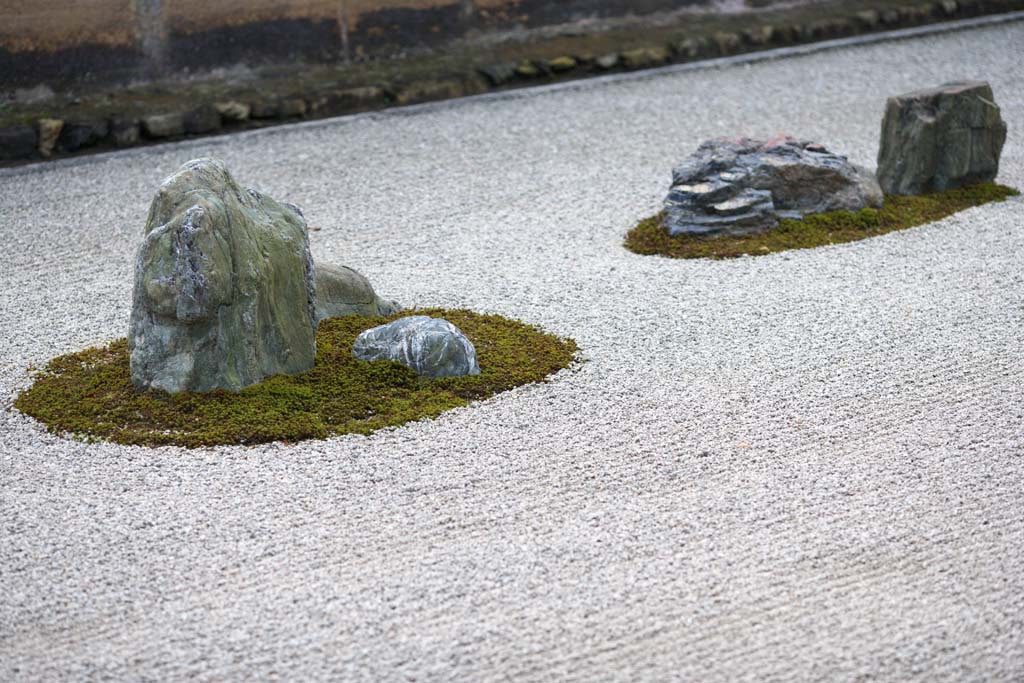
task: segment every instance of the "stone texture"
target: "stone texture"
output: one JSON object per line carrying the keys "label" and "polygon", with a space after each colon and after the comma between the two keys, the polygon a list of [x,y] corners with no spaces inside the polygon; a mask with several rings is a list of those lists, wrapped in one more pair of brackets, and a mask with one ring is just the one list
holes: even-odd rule
{"label": "stone texture", "polygon": [[64,121],[60,119],[42,118],[37,121],[38,139],[38,150],[43,157],[51,157],[64,125]]}
{"label": "stone texture", "polygon": [[661,65],[669,61],[671,55],[667,49],[662,47],[649,47],[630,50],[622,52],[620,56],[623,66],[628,69],[634,69],[647,68]]}
{"label": "stone texture", "polygon": [[850,210],[882,206],[882,193],[872,173],[830,152],[820,145],[782,136],[766,141],[751,140],[747,138],[710,140],[700,146],[697,152],[673,170],[673,183],[665,202],[665,227],[670,235],[688,234],[701,236],[738,235],[760,232],[776,227],[780,218],[799,218],[805,215],[843,209]]}
{"label": "stone texture", "polygon": [[0,161],[25,159],[30,158],[37,153],[37,133],[33,126],[22,125],[0,128]]}
{"label": "stone texture", "polygon": [[1000,155],[1008,131],[989,85],[983,82],[960,82],[889,98],[883,120],[877,174],[882,189],[887,193],[912,195],[945,190],[994,179],[998,172]]}
{"label": "stone texture", "polygon": [[137,254],[129,339],[132,382],[139,388],[159,388],[171,392],[223,389],[238,390],[274,374],[299,372],[312,367],[315,355],[314,265],[310,256],[306,223],[299,209],[238,185],[221,161],[201,159],[189,162],[163,182],[151,205],[144,241]]}
{"label": "stone texture", "polygon": [[109,134],[109,123],[104,120],[79,120],[65,122],[60,131],[57,143],[57,147],[64,152],[75,152],[82,148],[91,147],[102,141]]}
{"label": "stone texture", "polygon": [[698,57],[706,50],[707,44],[707,39],[702,36],[697,38],[687,38],[677,42],[673,43],[672,47],[674,52],[679,56],[686,59],[692,59]]}
{"label": "stone texture", "polygon": [[553,72],[564,72],[574,69],[577,65],[577,60],[570,56],[560,56],[548,61],[547,66]]}
{"label": "stone texture", "polygon": [[140,125],[138,120],[116,116],[110,120],[110,135],[116,146],[129,146],[137,144],[140,139]]}
{"label": "stone texture", "polygon": [[270,119],[279,117],[280,106],[278,102],[273,100],[258,100],[251,103],[250,110],[250,118],[255,119]]}
{"label": "stone texture", "polygon": [[459,329],[446,320],[424,316],[408,316],[365,331],[357,337],[353,346],[353,355],[358,359],[367,361],[388,360],[400,362],[421,375],[434,378],[480,374],[480,369],[478,365],[474,346]]}
{"label": "stone texture", "polygon": [[534,78],[540,76],[542,72],[535,64],[528,60],[524,60],[515,67],[515,74],[524,78]]}
{"label": "stone texture", "polygon": [[235,123],[248,120],[251,112],[251,108],[248,104],[234,100],[214,103],[214,106],[223,122]]}
{"label": "stone texture", "polygon": [[286,118],[304,116],[307,111],[307,105],[304,99],[296,97],[282,99],[279,104],[279,116]]}
{"label": "stone texture", "polygon": [[738,34],[730,32],[718,32],[713,35],[713,40],[719,53],[723,55],[728,55],[733,54],[740,49],[742,42]]}
{"label": "stone texture", "polygon": [[183,114],[179,112],[168,113],[148,116],[142,119],[142,128],[148,137],[155,138],[164,138],[184,134],[185,130],[185,124]]}
{"label": "stone texture", "polygon": [[366,86],[362,87],[341,89],[333,89],[322,92],[319,96],[311,100],[309,111],[315,115],[341,114],[378,108],[384,106],[387,102],[387,94],[384,89],[377,86]]}
{"label": "stone texture", "polygon": [[184,114],[183,119],[184,128],[187,133],[194,134],[203,134],[218,131],[221,127],[221,115],[215,106],[210,104],[204,104]]}
{"label": "stone texture", "polygon": [[508,63],[497,63],[478,68],[479,72],[487,79],[492,86],[500,86],[512,80],[515,76],[515,65]]}
{"label": "stone texture", "polygon": [[424,81],[412,83],[400,88],[395,96],[395,103],[401,106],[424,102],[460,97],[467,94],[463,83],[456,80],[444,80],[440,81]]}
{"label": "stone texture", "polygon": [[315,318],[318,323],[325,319],[350,315],[377,316],[388,316],[401,310],[400,306],[394,302],[378,296],[367,278],[351,268],[321,263],[316,263],[315,274],[316,295],[315,300]]}

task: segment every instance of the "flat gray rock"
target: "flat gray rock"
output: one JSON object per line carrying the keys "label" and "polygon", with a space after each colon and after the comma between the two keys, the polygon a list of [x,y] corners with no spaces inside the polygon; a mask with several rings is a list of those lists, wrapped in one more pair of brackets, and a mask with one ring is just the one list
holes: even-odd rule
{"label": "flat gray rock", "polygon": [[878,161],[878,179],[884,191],[891,194],[914,195],[951,189],[994,179],[998,173],[1000,155],[1007,135],[1007,128],[988,82],[971,81],[946,84],[936,88],[921,90],[889,98],[883,120]]}
{"label": "flat gray rock", "polygon": [[781,136],[767,141],[720,138],[704,142],[693,155],[673,170],[673,183],[665,202],[664,228],[673,236],[684,234],[701,236],[740,235],[762,232],[776,227],[780,219],[838,210],[853,210],[881,206],[883,196],[873,174],[818,144]]}
{"label": "flat gray rock", "polygon": [[474,346],[457,327],[446,320],[424,316],[408,316],[365,331],[358,336],[353,346],[353,355],[358,359],[366,361],[389,360],[400,362],[421,375],[433,378],[454,376],[475,375],[480,373]]}
{"label": "flat gray rock", "polygon": [[315,316],[318,323],[325,319],[350,315],[377,316],[388,316],[402,309],[396,302],[378,296],[367,278],[355,270],[345,266],[337,266],[320,262],[316,264],[316,279]]}
{"label": "flat gray rock", "polygon": [[274,374],[299,372],[312,368],[315,356],[314,268],[309,249],[307,226],[297,207],[280,203],[256,191],[240,187],[220,160],[202,159],[189,162],[163,182],[151,206],[144,239],[136,258],[134,291],[129,336],[131,375],[134,386],[175,392],[223,389],[238,390]]}

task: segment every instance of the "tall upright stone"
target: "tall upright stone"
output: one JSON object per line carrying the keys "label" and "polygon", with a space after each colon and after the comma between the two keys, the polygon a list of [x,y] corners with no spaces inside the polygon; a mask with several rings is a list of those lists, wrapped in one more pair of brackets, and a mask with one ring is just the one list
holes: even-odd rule
{"label": "tall upright stone", "polygon": [[877,175],[883,191],[890,194],[915,195],[952,189],[994,179],[998,173],[999,161],[1007,130],[989,84],[984,82],[959,82],[888,98],[882,126]]}
{"label": "tall upright stone", "polygon": [[137,254],[129,339],[131,376],[136,387],[161,389],[170,392],[222,389],[239,390],[274,374],[299,372],[312,368],[315,356],[315,271],[309,248],[307,226],[299,209],[238,185],[222,162],[210,158],[191,161],[163,182],[151,206],[142,245]]}

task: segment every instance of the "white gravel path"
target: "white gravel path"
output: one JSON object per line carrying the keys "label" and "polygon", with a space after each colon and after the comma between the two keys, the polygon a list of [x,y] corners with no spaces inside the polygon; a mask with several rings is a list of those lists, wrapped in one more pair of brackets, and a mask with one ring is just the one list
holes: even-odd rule
{"label": "white gravel path", "polygon": [[[1024,188],[1024,22],[760,63],[517,95],[104,156],[80,164],[31,167],[0,177],[0,645],[0,681],[114,680],[593,681],[1024,681],[1024,200],[977,208],[932,225],[849,245],[725,263],[634,256],[621,248],[622,236],[636,219],[657,210],[674,164],[710,135],[791,132],[818,140],[872,167],[885,95],[960,78],[989,78],[1010,128],[1000,181]],[[366,272],[381,292],[407,304],[457,306],[502,313],[577,339],[588,362],[545,385],[525,387],[437,419],[374,435],[262,448],[144,449],[57,439],[10,407],[34,364],[126,333],[133,257],[154,187],[187,158],[209,153],[225,158],[239,179],[302,206],[314,227],[313,252]]]}

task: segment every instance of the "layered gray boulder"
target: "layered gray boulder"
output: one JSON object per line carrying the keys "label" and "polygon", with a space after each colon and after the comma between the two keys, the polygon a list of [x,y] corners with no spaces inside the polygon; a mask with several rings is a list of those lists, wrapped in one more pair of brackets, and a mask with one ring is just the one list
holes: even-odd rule
{"label": "layered gray boulder", "polygon": [[222,389],[239,390],[273,374],[302,372],[313,366],[315,355],[315,275],[305,220],[297,207],[276,201],[256,191],[240,187],[220,160],[201,159],[189,162],[164,181],[152,203],[143,241],[137,255],[129,340],[131,376],[135,387],[160,389],[172,392]]}
{"label": "layered gray boulder", "polygon": [[881,190],[873,174],[818,144],[781,136],[767,141],[721,138],[704,142],[694,154],[673,170],[673,182],[665,202],[664,227],[671,236],[684,234],[697,236],[740,235],[762,232],[776,227],[782,218],[800,218],[808,214],[881,206],[883,198]]}
{"label": "layered gray boulder", "polygon": [[989,84],[982,82],[959,82],[888,98],[882,126],[877,175],[883,191],[891,194],[914,195],[951,189],[994,179],[998,173],[1000,155],[1008,131]]}
{"label": "layered gray boulder", "polygon": [[421,375],[434,378],[454,376],[475,375],[480,373],[474,346],[458,328],[446,320],[424,316],[407,316],[386,324],[369,329],[359,335],[353,344],[353,354],[355,358],[366,361],[389,360],[400,362]]}
{"label": "layered gray boulder", "polygon": [[374,316],[388,316],[401,310],[400,306],[393,301],[378,296],[367,278],[353,269],[343,266],[337,266],[319,262],[316,266],[315,280],[316,284],[315,315],[317,322],[330,318],[351,315]]}

